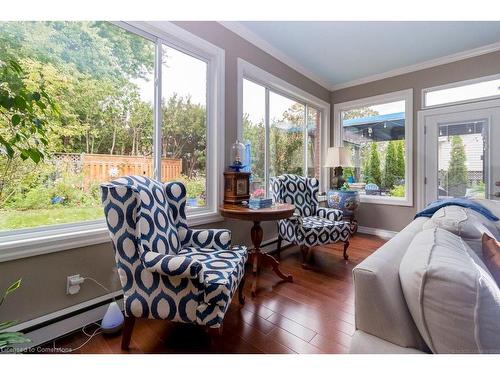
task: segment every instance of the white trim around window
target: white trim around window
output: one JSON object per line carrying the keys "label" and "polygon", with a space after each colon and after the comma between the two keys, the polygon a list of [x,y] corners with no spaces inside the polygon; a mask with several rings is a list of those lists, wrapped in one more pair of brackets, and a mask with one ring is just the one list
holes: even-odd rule
{"label": "white trim around window", "polygon": [[365,195],[360,195],[361,201],[365,203],[405,206],[413,206],[413,89],[408,89],[399,91],[355,100],[347,102],[334,104],[333,120],[334,138],[334,146],[342,146],[343,142],[343,134],[341,124],[341,113],[352,109],[405,100],[405,158],[406,162],[405,169],[405,186],[406,198],[401,198],[385,197]]}
{"label": "white trim around window", "polygon": [[[223,220],[218,211],[218,206],[222,199],[223,187],[222,172],[224,168],[225,130],[224,106],[225,100],[225,51],[218,47],[169,22],[161,22],[112,22],[116,25],[151,40],[159,41],[164,44],[208,62],[207,83],[207,168],[206,172],[207,184],[207,203],[206,207],[191,209],[187,212],[188,225],[194,226]],[[108,242],[109,237],[104,219],[85,222],[74,223],[16,230],[0,233],[0,262],[59,251],[66,250]],[[161,97],[161,79],[155,76],[155,95],[157,99]],[[158,177],[156,168],[155,177]],[[158,150],[157,144],[154,150]]]}
{"label": "white trim around window", "polygon": [[[330,132],[330,104],[274,75],[238,57],[237,66],[237,135],[241,140],[243,129],[242,130],[243,108],[243,80],[247,79],[256,83],[276,93],[296,101],[312,107],[321,113],[321,150],[319,159],[320,165],[320,190],[325,192],[328,188],[329,174],[328,168],[322,166],[326,151],[329,146]],[[266,100],[266,117],[268,114],[268,97]]]}

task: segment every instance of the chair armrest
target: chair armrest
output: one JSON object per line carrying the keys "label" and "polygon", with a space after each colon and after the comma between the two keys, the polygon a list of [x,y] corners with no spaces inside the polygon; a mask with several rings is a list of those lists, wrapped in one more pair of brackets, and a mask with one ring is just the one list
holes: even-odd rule
{"label": "chair armrest", "polygon": [[293,225],[298,226],[302,226],[303,222],[303,218],[298,214],[294,213],[292,216],[283,220],[286,220],[292,223]]}
{"label": "chair armrest", "polygon": [[226,229],[187,229],[185,237],[183,241],[183,247],[187,247],[208,248],[218,250],[226,250],[230,248],[231,244],[231,231]]}
{"label": "chair armrest", "polygon": [[197,279],[201,282],[203,281],[203,268],[202,263],[189,257],[178,255],[166,255],[157,253],[150,251],[146,251],[141,254],[141,259],[142,263],[147,270],[151,272],[155,272],[165,276],[182,278]]}
{"label": "chair armrest", "polygon": [[316,215],[322,218],[333,221],[342,221],[343,219],[343,215],[341,210],[331,208],[319,207],[318,207],[316,211]]}

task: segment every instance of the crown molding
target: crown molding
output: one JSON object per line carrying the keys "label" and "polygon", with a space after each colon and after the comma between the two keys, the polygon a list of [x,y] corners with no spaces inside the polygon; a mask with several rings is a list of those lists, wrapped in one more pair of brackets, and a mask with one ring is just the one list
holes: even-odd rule
{"label": "crown molding", "polygon": [[331,90],[332,85],[319,77],[313,72],[299,63],[295,60],[280,50],[273,46],[268,42],[256,34],[238,21],[218,21],[218,23],[230,31],[236,34],[283,63],[295,70],[326,89]]}
{"label": "crown molding", "polygon": [[218,21],[219,24],[261,49],[283,63],[287,65],[330,91],[335,91],[376,81],[442,65],[498,51],[500,50],[500,42],[498,42],[468,50],[433,59],[383,72],[342,83],[332,85],[319,77],[313,72],[277,48],[273,46],[265,40],[246,27],[238,21]]}
{"label": "crown molding", "polygon": [[468,50],[430,60],[400,68],[395,69],[382,73],[380,73],[339,84],[334,85],[329,87],[331,91],[335,91],[346,88],[360,85],[388,78],[405,74],[438,66],[482,55],[500,50],[500,42],[495,43]]}

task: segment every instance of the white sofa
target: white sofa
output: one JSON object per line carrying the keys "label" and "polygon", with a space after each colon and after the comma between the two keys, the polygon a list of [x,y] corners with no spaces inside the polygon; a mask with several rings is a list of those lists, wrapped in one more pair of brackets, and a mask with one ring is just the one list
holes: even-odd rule
{"label": "white sofa", "polygon": [[[362,354],[392,353],[411,354],[431,352],[413,319],[404,295],[400,277],[400,264],[415,236],[425,230],[423,236],[434,231],[425,229],[434,227],[435,218],[418,217],[394,237],[361,263],[353,269],[353,273],[355,289],[355,320],[356,330],[353,336],[350,352]],[[500,217],[500,202],[480,201],[483,205],[490,209],[493,214]],[[477,242],[477,238],[461,238],[456,237],[458,241],[463,241],[473,247]],[[490,222],[486,225],[493,225],[496,230],[500,230],[500,222]],[[457,235],[461,235],[461,227],[457,225],[458,231]],[[457,219],[458,223],[463,219]]]}

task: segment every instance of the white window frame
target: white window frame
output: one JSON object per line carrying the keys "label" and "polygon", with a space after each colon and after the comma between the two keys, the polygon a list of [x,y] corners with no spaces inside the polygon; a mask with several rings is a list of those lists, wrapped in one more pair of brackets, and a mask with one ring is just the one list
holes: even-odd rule
{"label": "white window frame", "polygon": [[405,170],[405,187],[406,197],[402,198],[366,195],[360,195],[360,201],[366,203],[405,206],[413,206],[413,89],[408,89],[380,95],[368,97],[346,102],[334,104],[334,145],[338,147],[342,146],[343,142],[343,130],[341,126],[341,113],[349,110],[403,100],[405,101],[405,157],[406,161]]}
{"label": "white window frame", "polygon": [[479,98],[448,102],[443,104],[429,105],[426,104],[426,94],[431,92],[454,88],[459,87],[490,81],[500,79],[500,74],[493,74],[495,75],[483,76],[478,78],[454,82],[437,86],[426,88],[421,90],[421,109],[426,109],[446,107],[461,104],[473,103],[487,100],[500,99],[500,94],[481,97]]}
{"label": "white window frame", "polygon": [[[307,116],[307,107],[311,107],[318,111],[321,115],[320,132],[320,153],[319,157],[320,169],[319,183],[320,183],[320,192],[328,190],[327,182],[329,179],[329,173],[328,168],[323,167],[324,156],[329,145],[330,133],[330,104],[303,90],[238,57],[237,66],[237,74],[238,78],[237,83],[237,135],[238,139],[242,139],[243,129],[243,80],[246,79],[266,88],[265,111],[265,115],[266,133],[269,130],[269,100],[269,93],[270,91],[288,98],[306,106],[305,116]],[[269,143],[268,145],[269,136],[266,134],[265,163],[268,166]],[[307,175],[307,160],[306,156],[307,146],[305,142],[304,155],[304,175]],[[265,181],[269,181],[269,173],[268,168],[265,168]],[[266,193],[270,187],[266,183]]]}
{"label": "white window frame", "polygon": [[[153,22],[111,22],[122,28],[156,43],[156,49],[161,43],[207,62],[207,141],[206,170],[207,204],[203,207],[187,209],[188,225],[194,226],[223,220],[218,211],[218,207],[222,199],[223,187],[222,172],[224,168],[225,96],[225,51],[210,43],[169,22],[157,21]],[[108,242],[110,237],[104,219],[15,230],[0,233],[0,262]],[[154,154],[154,178],[159,179],[161,156],[161,124],[160,109],[161,97],[161,71],[155,70],[154,127],[155,131]],[[155,68],[161,63],[161,55],[156,53]]]}

